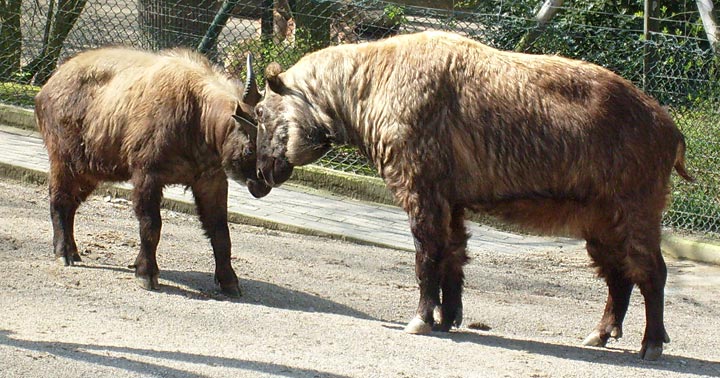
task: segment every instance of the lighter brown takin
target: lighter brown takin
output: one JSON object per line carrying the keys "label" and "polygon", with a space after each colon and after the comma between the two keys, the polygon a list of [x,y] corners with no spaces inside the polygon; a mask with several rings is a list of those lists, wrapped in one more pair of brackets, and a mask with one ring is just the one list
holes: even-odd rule
{"label": "lighter brown takin", "polygon": [[416,273],[421,293],[416,316],[405,329],[410,333],[428,333],[434,326],[445,332],[462,321],[463,264],[467,263],[465,209],[485,212],[543,233],[569,235],[587,240],[587,250],[609,288],[605,313],[584,344],[604,345],[610,337],[620,337],[632,287],[637,285],[645,299],[646,325],[640,356],[646,359],[658,359],[668,338],[663,321],[663,301],[666,270],[660,249],[661,216],[667,200],[670,174],[674,167],[682,177],[691,180],[684,167],[684,138],[666,111],[656,101],[619,76],[597,65],[556,56],[534,55],[500,51],[456,34],[432,31],[395,37],[380,41],[327,48],[308,55],[284,72],[276,63],[266,67],[267,86],[264,98],[256,107],[258,122],[258,168],[263,179],[273,187],[288,179],[293,168],[319,159],[333,144],[355,144],[371,160],[401,206],[407,211],[416,248]]}

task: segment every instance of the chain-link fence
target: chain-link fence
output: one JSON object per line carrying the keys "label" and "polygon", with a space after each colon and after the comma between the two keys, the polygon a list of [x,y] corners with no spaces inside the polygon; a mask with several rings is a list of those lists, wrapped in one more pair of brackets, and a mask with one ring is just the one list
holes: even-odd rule
{"label": "chain-link fence", "polygon": [[[309,52],[333,44],[371,40],[396,34],[431,29],[455,31],[501,49],[556,54],[597,63],[631,80],[668,107],[686,136],[688,144],[688,166],[698,182],[691,185],[676,179],[673,188],[673,203],[665,218],[665,225],[720,237],[720,83],[718,79],[718,59],[711,50],[694,1],[682,0],[657,8],[649,19],[644,19],[642,1],[576,0],[570,6],[552,8],[556,16],[547,22],[539,22],[535,16],[544,1],[496,0],[405,0],[403,4],[373,0],[251,0],[247,1],[191,0],[7,0],[0,3],[0,103],[32,107],[32,98],[60,61],[84,49],[107,45],[130,45],[150,49],[178,46],[199,48],[234,75],[243,76],[243,61],[248,52],[255,54],[258,69],[275,60],[287,67]],[[347,172],[374,175],[374,169],[352,148],[337,146],[317,164]]]}

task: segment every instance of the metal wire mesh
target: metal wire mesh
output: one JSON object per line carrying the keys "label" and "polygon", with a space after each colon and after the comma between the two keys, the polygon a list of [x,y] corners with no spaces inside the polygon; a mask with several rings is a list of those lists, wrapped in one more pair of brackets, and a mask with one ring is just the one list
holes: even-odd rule
{"label": "metal wire mesh", "polygon": [[[516,49],[533,53],[550,53],[590,61],[608,68],[631,80],[668,107],[686,136],[688,147],[688,166],[698,182],[690,185],[674,178],[673,202],[664,219],[665,225],[718,237],[720,233],[720,86],[718,79],[718,57],[710,50],[693,0],[677,1],[673,12],[663,8],[652,20],[655,30],[643,39],[643,14],[633,10],[629,2],[585,1],[557,9],[557,14],[551,22],[540,26],[533,16],[542,1],[406,0],[403,4],[374,0],[251,0],[235,4],[227,21],[207,53],[231,74],[243,77],[243,63],[246,53],[253,52],[260,68],[275,60],[287,67],[309,52],[331,44],[349,43],[380,38],[396,34],[431,29],[454,31],[502,49]],[[183,46],[197,48],[207,37],[223,1],[216,0],[66,0],[15,0],[0,3],[0,102],[28,107],[33,105],[32,97],[60,61],[84,49],[108,45],[129,45],[150,49]],[[376,174],[365,158],[352,148],[337,146],[317,164],[343,171],[369,175]]]}

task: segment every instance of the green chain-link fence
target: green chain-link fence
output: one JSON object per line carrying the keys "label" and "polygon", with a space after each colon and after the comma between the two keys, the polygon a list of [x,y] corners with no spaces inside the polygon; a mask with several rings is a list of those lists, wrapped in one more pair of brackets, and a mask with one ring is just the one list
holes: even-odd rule
{"label": "green chain-link fence", "polygon": [[[234,75],[242,76],[244,58],[249,51],[255,55],[259,71],[273,60],[287,67],[306,53],[331,44],[346,43],[375,39],[396,34],[431,29],[449,30],[469,36],[495,47],[537,53],[559,54],[600,64],[631,80],[668,107],[686,136],[688,144],[688,165],[698,183],[688,184],[676,178],[673,187],[673,203],[665,217],[665,224],[674,228],[702,233],[715,238],[720,237],[720,84],[718,80],[719,61],[710,48],[694,1],[682,0],[657,8],[648,22],[651,27],[644,39],[642,1],[576,0],[569,6],[555,8],[555,18],[541,26],[534,16],[543,1],[405,0],[403,4],[373,0],[247,0],[243,1],[191,0],[7,0],[0,3],[0,103],[32,107],[32,97],[60,61],[84,49],[107,45],[130,45],[150,49],[178,46],[199,47]],[[337,146],[317,164],[357,174],[375,175],[374,169],[352,148]],[[217,17],[224,5],[232,10],[223,17]]]}

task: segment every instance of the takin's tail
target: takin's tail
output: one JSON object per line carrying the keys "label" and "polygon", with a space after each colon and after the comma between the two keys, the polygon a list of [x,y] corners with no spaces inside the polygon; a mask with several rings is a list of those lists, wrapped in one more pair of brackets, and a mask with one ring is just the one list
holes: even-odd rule
{"label": "takin's tail", "polygon": [[685,141],[682,135],[679,143],[678,143],[675,160],[674,167],[677,172],[681,177],[690,182],[694,182],[695,178],[690,175],[686,170],[685,165],[685,156],[686,146]]}

